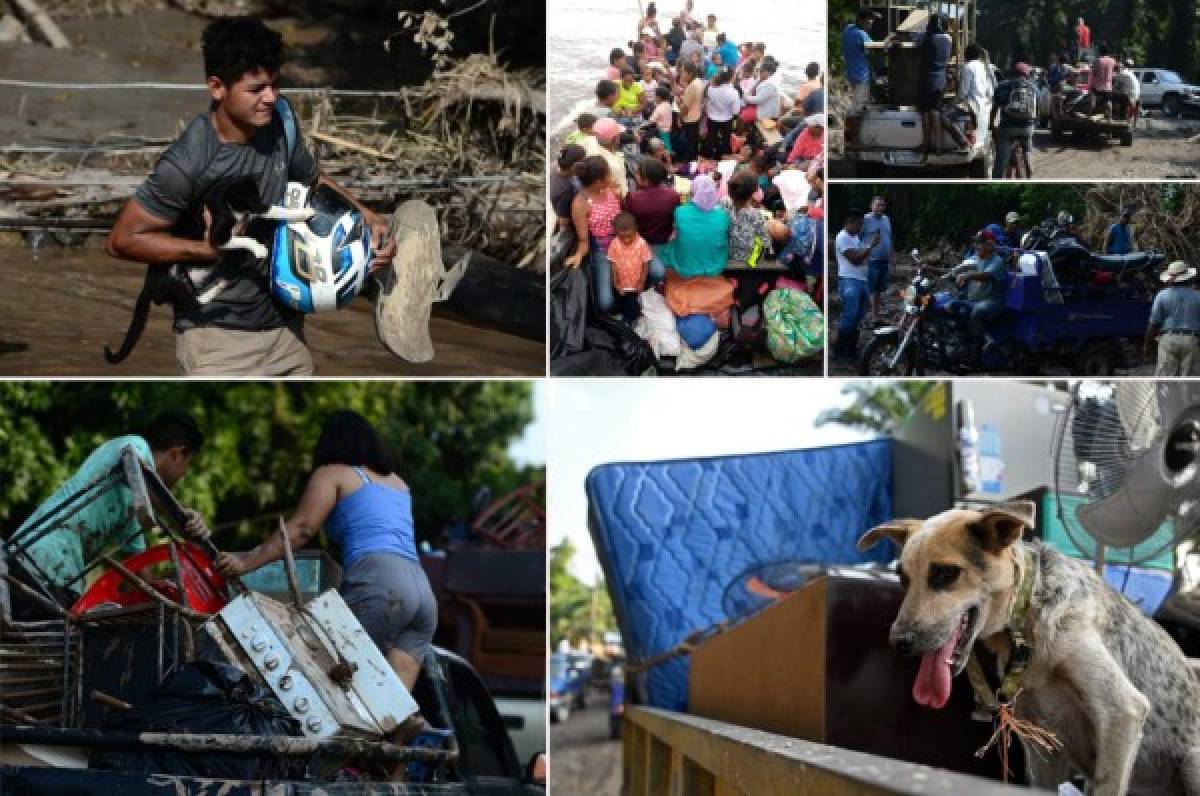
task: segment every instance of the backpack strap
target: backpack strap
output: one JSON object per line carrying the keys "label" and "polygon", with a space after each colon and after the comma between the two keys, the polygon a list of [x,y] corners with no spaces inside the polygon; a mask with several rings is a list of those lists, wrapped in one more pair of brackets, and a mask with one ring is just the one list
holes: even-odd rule
{"label": "backpack strap", "polygon": [[[296,118],[287,100],[281,96],[275,101],[274,106],[284,126],[287,154],[287,166],[289,170],[297,143],[298,134]],[[288,182],[285,178],[283,191],[279,200],[281,204],[286,194]]]}
{"label": "backpack strap", "polygon": [[287,100],[280,96],[275,102],[275,108],[280,116],[284,126],[288,158],[290,166],[290,161],[295,151],[297,140],[297,124],[295,116]]}

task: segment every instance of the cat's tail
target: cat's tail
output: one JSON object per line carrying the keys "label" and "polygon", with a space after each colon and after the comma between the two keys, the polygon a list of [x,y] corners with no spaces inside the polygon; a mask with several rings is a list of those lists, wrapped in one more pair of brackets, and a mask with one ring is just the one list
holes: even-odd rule
{"label": "cat's tail", "polygon": [[121,346],[115,353],[105,344],[104,349],[104,355],[109,364],[118,364],[128,357],[139,340],[146,326],[151,302],[150,290],[143,290],[137,298],[130,323]]}

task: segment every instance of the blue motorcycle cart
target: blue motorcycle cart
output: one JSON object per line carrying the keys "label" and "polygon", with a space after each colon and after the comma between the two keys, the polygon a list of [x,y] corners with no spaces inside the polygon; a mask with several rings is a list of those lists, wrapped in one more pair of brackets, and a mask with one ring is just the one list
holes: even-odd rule
{"label": "blue motorcycle cart", "polygon": [[1122,255],[1097,255],[1071,240],[1046,251],[1016,251],[1011,259],[1018,268],[1009,273],[1003,313],[987,325],[984,341],[973,340],[968,327],[973,302],[955,286],[955,277],[974,267],[970,262],[945,272],[927,266],[917,258],[916,275],[904,293],[904,311],[896,324],[878,328],[860,355],[859,374],[867,376],[920,376],[931,370],[962,374],[981,371],[1012,371],[1032,375],[1043,365],[1057,364],[1080,376],[1112,376],[1116,368],[1127,366],[1122,340],[1140,339],[1145,332],[1156,285],[1156,271],[1166,260],[1161,253],[1151,252]]}

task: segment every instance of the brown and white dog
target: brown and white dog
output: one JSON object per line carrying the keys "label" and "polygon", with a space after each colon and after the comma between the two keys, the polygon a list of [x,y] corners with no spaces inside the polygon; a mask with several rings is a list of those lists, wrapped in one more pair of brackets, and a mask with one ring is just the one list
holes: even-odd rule
{"label": "brown and white dog", "polygon": [[1089,566],[1036,542],[1022,541],[1022,532],[1034,524],[1035,504],[1022,502],[978,510],[950,510],[925,520],[898,519],[867,531],[857,545],[866,550],[886,536],[900,546],[900,576],[906,595],[889,634],[892,645],[902,654],[923,656],[913,690],[915,701],[938,710],[949,700],[952,678],[963,672],[977,640],[997,655],[1002,672],[1011,647],[1007,631],[1028,545],[1038,554],[1031,598],[1023,625],[1032,652],[1014,706],[1015,715],[1055,733],[1063,745],[1059,752],[1049,754],[1026,745],[1029,775],[1033,785],[1053,788],[1078,772],[1091,783],[1091,793],[1107,796],[1126,794],[1200,794],[1200,684],[1173,638],[1107,584]]}

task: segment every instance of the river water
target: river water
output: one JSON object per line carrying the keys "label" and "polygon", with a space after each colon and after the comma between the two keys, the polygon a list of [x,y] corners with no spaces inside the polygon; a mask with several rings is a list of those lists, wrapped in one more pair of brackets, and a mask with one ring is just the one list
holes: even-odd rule
{"label": "river water", "polygon": [[[619,46],[626,50],[635,33],[640,14],[638,0],[548,0],[547,42],[548,98],[548,119],[551,135],[560,134],[569,128],[577,114],[591,105],[596,82],[605,76],[610,49]],[[825,35],[826,4],[821,0],[794,0],[784,3],[767,0],[697,0],[694,15],[702,20],[709,12],[716,15],[719,28],[734,42],[761,41],[766,43],[768,52],[782,64],[783,87],[789,94],[803,79],[804,69],[809,62],[825,63]],[[658,3],[658,18],[664,34],[669,28],[671,17],[683,8],[683,0],[664,0]]]}

